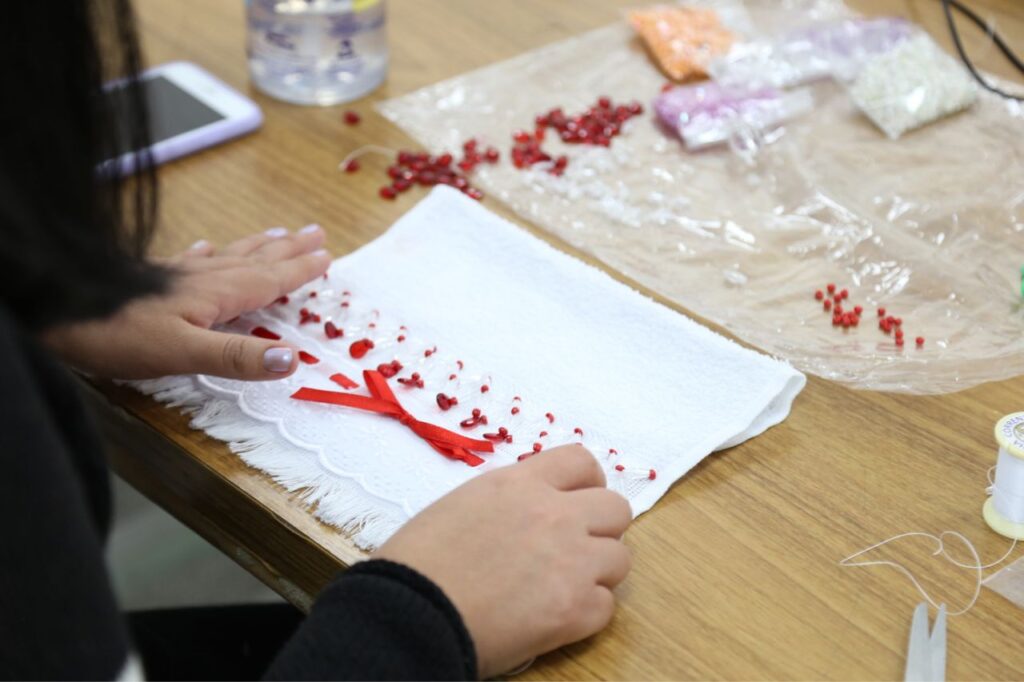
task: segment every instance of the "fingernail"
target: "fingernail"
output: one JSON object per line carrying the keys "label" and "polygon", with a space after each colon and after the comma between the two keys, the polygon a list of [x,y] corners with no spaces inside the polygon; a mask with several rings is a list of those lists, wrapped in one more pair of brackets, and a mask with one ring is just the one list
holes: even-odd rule
{"label": "fingernail", "polygon": [[280,238],[286,236],[289,232],[287,228],[281,227],[274,227],[265,231],[265,235],[274,238]]}
{"label": "fingernail", "polygon": [[197,250],[205,248],[209,245],[208,241],[204,239],[200,239],[193,244],[188,248],[191,250]]}
{"label": "fingernail", "polygon": [[265,369],[272,372],[282,373],[289,371],[292,365],[293,357],[293,351],[288,348],[271,348],[264,353],[263,364]]}
{"label": "fingernail", "polygon": [[312,253],[312,255],[317,256],[327,256],[328,254],[327,250],[325,249],[318,249]]}
{"label": "fingernail", "polygon": [[310,234],[318,231],[322,228],[317,224],[310,224],[300,229],[299,232],[301,234]]}

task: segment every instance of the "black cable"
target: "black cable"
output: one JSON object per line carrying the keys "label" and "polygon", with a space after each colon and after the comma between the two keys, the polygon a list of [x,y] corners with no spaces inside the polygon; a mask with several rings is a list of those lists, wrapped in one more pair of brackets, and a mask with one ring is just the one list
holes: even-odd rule
{"label": "black cable", "polygon": [[987,82],[978,71],[968,56],[961,42],[958,29],[952,15],[951,6],[956,9],[988,34],[1001,53],[1024,75],[1024,63],[1009,47],[1002,39],[981,17],[957,0],[942,0],[943,9],[953,42],[962,61],[976,81],[985,89],[1006,98],[1018,101],[1024,101],[1024,96],[1020,96],[1009,93]]}

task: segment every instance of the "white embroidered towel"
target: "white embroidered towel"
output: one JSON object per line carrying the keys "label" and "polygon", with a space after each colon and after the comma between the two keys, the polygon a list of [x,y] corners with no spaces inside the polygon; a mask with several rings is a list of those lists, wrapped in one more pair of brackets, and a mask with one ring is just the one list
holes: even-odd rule
{"label": "white embroidered towel", "polygon": [[[648,510],[676,480],[711,452],[740,443],[784,419],[806,379],[788,364],[743,348],[613,280],[604,273],[549,246],[452,189],[439,186],[379,239],[332,264],[326,279],[309,284],[283,301],[226,325],[238,333],[279,334],[309,353],[296,375],[280,381],[248,383],[202,376],[175,377],[136,384],[145,392],[194,412],[193,425],[226,442],[249,464],[264,471],[291,490],[303,489],[321,519],[350,531],[360,547],[376,547],[413,515],[467,479],[501,466],[514,465],[521,455],[567,442],[583,442],[604,466],[610,486],[627,496],[636,515]],[[403,368],[388,381],[401,405],[418,419],[473,438],[499,441],[478,467],[445,457],[396,419],[360,409],[295,400],[289,396],[302,387],[366,395],[362,371],[383,365],[387,373],[395,360]],[[488,421],[462,428],[475,407]],[[443,411],[440,405],[453,396],[458,403]]]}

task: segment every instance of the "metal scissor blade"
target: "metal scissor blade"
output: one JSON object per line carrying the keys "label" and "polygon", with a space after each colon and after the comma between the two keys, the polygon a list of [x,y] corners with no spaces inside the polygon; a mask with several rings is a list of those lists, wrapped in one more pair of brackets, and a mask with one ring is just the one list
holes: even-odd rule
{"label": "metal scissor blade", "polygon": [[945,604],[941,604],[932,630],[929,645],[931,679],[935,682],[944,682],[945,678],[946,656],[946,624],[947,616]]}
{"label": "metal scissor blade", "polygon": [[908,643],[905,673],[905,682],[930,682],[930,652],[928,626],[928,604],[922,601],[914,610]]}

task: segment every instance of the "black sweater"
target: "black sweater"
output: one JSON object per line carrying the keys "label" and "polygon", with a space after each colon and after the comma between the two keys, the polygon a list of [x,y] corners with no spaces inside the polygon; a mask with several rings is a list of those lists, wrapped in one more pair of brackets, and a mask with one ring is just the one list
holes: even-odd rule
{"label": "black sweater", "polygon": [[[132,647],[130,635],[117,606],[104,565],[103,547],[112,517],[108,474],[96,430],[84,409],[73,379],[0,308],[0,521],[4,528],[0,551],[0,679],[113,679],[122,672]],[[318,598],[311,613],[278,655],[265,675],[282,679],[471,679],[477,677],[474,646],[455,608],[432,582],[409,568],[380,560],[359,564],[334,580]]]}

